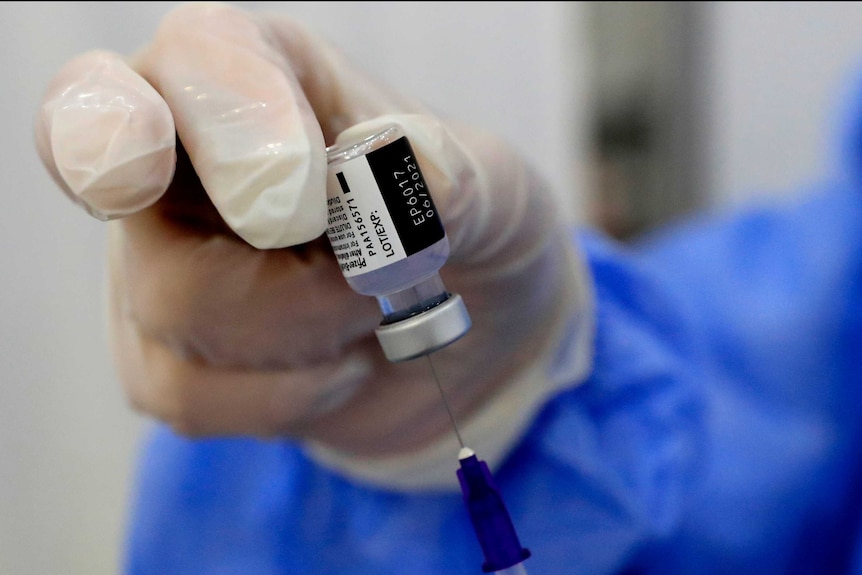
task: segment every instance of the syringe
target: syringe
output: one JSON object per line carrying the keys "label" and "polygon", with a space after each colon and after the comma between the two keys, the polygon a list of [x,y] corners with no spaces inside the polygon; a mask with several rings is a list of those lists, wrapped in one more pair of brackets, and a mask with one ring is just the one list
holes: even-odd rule
{"label": "syringe", "polygon": [[459,454],[460,468],[457,473],[465,504],[485,558],[482,568],[485,573],[493,572],[499,575],[528,575],[522,562],[531,556],[530,551],[521,545],[502,497],[494,482],[486,462],[479,459],[472,449],[465,446],[452,411],[442,387],[429,353],[428,359],[432,374],[452,424],[453,429],[461,447]]}

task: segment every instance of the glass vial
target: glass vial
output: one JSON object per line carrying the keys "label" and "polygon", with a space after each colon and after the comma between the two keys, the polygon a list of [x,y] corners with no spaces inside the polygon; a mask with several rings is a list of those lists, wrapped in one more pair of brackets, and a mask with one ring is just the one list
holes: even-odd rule
{"label": "glass vial", "polygon": [[327,191],[328,217],[327,235],[345,279],[355,292],[377,298],[384,318],[375,333],[389,361],[398,362],[425,355],[448,345],[465,334],[472,325],[461,297],[447,291],[438,273],[450,254],[448,240],[411,146],[400,126],[392,125],[360,141],[327,149],[328,172]]}

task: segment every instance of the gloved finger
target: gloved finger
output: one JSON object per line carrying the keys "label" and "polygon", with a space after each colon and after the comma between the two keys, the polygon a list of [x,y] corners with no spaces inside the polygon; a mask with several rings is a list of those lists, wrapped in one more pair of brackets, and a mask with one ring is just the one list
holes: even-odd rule
{"label": "gloved finger", "polygon": [[515,273],[535,259],[540,251],[548,247],[551,235],[560,233],[564,218],[553,196],[515,150],[498,137],[451,121],[443,122],[427,114],[389,114],[355,125],[338,135],[338,145],[360,140],[393,123],[401,126],[411,143],[428,187],[442,218],[449,237],[452,264],[467,266],[474,281],[484,281],[489,273]]}
{"label": "gloved finger", "polygon": [[35,136],[37,149],[44,164],[62,190],[75,202],[99,219],[118,218],[140,210],[154,203],[165,191],[174,172],[175,134],[173,120],[167,105],[158,93],[117,55],[109,52],[93,51],[72,60],[59,71],[46,91],[36,117]]}
{"label": "gloved finger", "polygon": [[305,366],[336,359],[355,340],[367,337],[379,321],[379,311],[373,299],[360,296],[348,288],[328,248],[319,241],[297,248],[273,250],[259,250],[219,233],[196,233],[162,215],[160,209],[154,208],[126,218],[120,226],[111,226],[111,268],[116,270],[114,282],[123,295],[123,312],[145,333],[173,350],[177,355],[196,358],[211,365],[266,370]]}
{"label": "gloved finger", "polygon": [[328,45],[287,18],[257,18],[231,5],[214,3],[191,3],[172,10],[162,21],[151,45],[135,58],[135,67],[166,99],[176,120],[177,132],[213,204],[232,229],[251,245],[260,248],[276,248],[305,243],[323,234],[326,222],[325,195],[326,164],[324,135],[387,110],[397,109],[398,102],[347,66]]}
{"label": "gloved finger", "polygon": [[134,324],[119,314],[113,314],[112,338],[123,384],[129,401],[136,409],[171,425],[176,431],[187,435],[200,436],[247,434],[259,436],[272,436],[284,434],[302,435],[304,429],[313,419],[337,410],[352,398],[371,376],[372,368],[362,351],[344,355],[335,361],[306,368],[267,371],[221,368],[181,357],[157,341],[141,333]]}

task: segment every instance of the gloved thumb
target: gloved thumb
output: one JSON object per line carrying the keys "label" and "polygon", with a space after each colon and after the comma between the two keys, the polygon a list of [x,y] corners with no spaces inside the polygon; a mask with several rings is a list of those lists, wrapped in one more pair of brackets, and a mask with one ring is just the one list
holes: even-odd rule
{"label": "gloved thumb", "polygon": [[445,120],[423,113],[410,114],[386,114],[350,127],[339,134],[336,140],[336,148],[360,141],[392,124],[400,125],[411,144],[432,197],[441,217],[449,239],[452,264],[470,265],[470,276],[477,281],[489,280],[488,274],[512,273],[526,265],[525,259],[538,257],[538,252],[549,244],[549,236],[560,232],[565,222],[562,211],[537,175],[513,147],[495,135],[453,120]]}

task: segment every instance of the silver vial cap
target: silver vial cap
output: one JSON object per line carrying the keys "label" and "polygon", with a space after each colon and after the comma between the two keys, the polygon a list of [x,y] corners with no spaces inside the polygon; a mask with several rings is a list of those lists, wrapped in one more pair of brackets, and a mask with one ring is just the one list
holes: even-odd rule
{"label": "silver vial cap", "polygon": [[457,294],[452,294],[446,301],[424,312],[395,323],[381,325],[376,330],[377,338],[389,362],[400,362],[428,354],[447,346],[467,333],[471,326],[471,320],[461,297]]}

